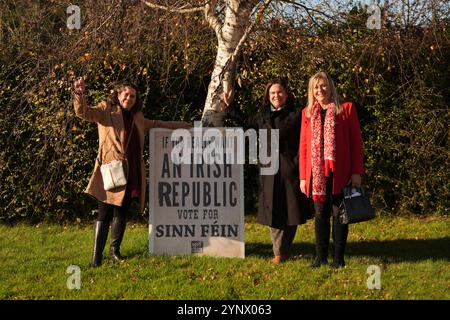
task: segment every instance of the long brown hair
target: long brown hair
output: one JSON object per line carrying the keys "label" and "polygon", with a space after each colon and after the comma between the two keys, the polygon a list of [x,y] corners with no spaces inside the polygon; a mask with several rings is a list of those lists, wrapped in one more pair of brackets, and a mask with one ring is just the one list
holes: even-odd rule
{"label": "long brown hair", "polygon": [[121,104],[119,102],[118,95],[127,87],[134,89],[136,94],[136,99],[134,104],[131,110],[134,113],[140,111],[142,107],[142,103],[140,95],[137,86],[133,84],[128,82],[124,82],[124,83],[117,84],[114,88],[112,93],[109,96],[107,100],[111,105],[117,105]]}

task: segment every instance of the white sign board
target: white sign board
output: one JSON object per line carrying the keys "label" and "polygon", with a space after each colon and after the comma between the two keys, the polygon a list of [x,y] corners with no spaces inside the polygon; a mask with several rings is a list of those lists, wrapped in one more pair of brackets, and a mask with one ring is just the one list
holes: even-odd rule
{"label": "white sign board", "polygon": [[[171,140],[172,130],[164,129],[150,129],[150,168],[149,191],[149,254],[181,255],[186,254],[245,258],[244,235],[244,214],[243,165],[224,163],[220,164],[196,163],[192,160],[190,164],[175,164],[172,159],[172,151],[180,142]],[[208,145],[203,136],[195,136],[192,128],[187,142],[191,145],[203,148]]]}

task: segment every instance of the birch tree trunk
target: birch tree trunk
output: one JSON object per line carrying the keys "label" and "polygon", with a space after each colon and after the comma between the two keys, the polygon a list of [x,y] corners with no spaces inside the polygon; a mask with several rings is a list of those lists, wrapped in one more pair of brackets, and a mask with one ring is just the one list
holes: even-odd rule
{"label": "birch tree trunk", "polygon": [[203,126],[223,126],[224,114],[223,110],[225,106],[224,97],[224,93],[232,93],[234,89],[234,83],[237,64],[237,59],[245,32],[250,24],[250,18],[252,10],[259,1],[255,0],[240,1],[238,0],[225,0],[226,6],[223,21],[221,21],[215,11],[217,0],[206,5],[205,10],[205,17],[211,27],[215,30],[218,41],[218,49],[204,107],[202,118],[202,122]]}
{"label": "birch tree trunk", "polygon": [[[253,25],[251,17],[253,13],[257,11],[257,6],[262,11],[270,4],[271,0],[210,0],[205,4],[200,7],[189,7],[171,8],[156,4],[149,1],[142,0],[147,6],[172,12],[185,13],[204,10],[206,20],[215,32],[218,43],[218,47],[213,70],[204,107],[202,118],[202,125],[212,127],[223,126],[225,102],[224,98],[226,93],[228,103],[231,103],[234,93],[234,88],[235,76],[237,65],[237,59],[243,45]],[[224,9],[224,12],[218,13]]]}

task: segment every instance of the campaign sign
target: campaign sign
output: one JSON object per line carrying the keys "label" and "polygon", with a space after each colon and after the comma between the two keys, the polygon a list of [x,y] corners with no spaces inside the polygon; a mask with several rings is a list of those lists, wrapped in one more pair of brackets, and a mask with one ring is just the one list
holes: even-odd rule
{"label": "campaign sign", "polygon": [[[224,148],[214,148],[214,146],[225,146],[228,142],[232,144],[232,137],[227,140],[224,128],[215,128],[215,134],[203,135],[206,129],[194,130],[185,130],[183,137],[174,138],[174,131],[166,129],[150,129],[150,168],[149,191],[149,254],[182,255],[186,254],[245,258],[244,236],[243,165],[228,159]],[[180,160],[178,156],[183,155],[184,162]],[[235,151],[237,146],[230,145]]]}

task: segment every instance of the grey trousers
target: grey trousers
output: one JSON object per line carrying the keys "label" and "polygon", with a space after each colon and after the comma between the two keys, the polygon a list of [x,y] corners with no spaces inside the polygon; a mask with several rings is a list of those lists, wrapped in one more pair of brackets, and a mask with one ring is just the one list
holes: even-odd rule
{"label": "grey trousers", "polygon": [[271,227],[270,230],[273,248],[274,255],[288,255],[296,233],[297,227],[296,225],[292,226],[287,226],[280,228],[275,228]]}

